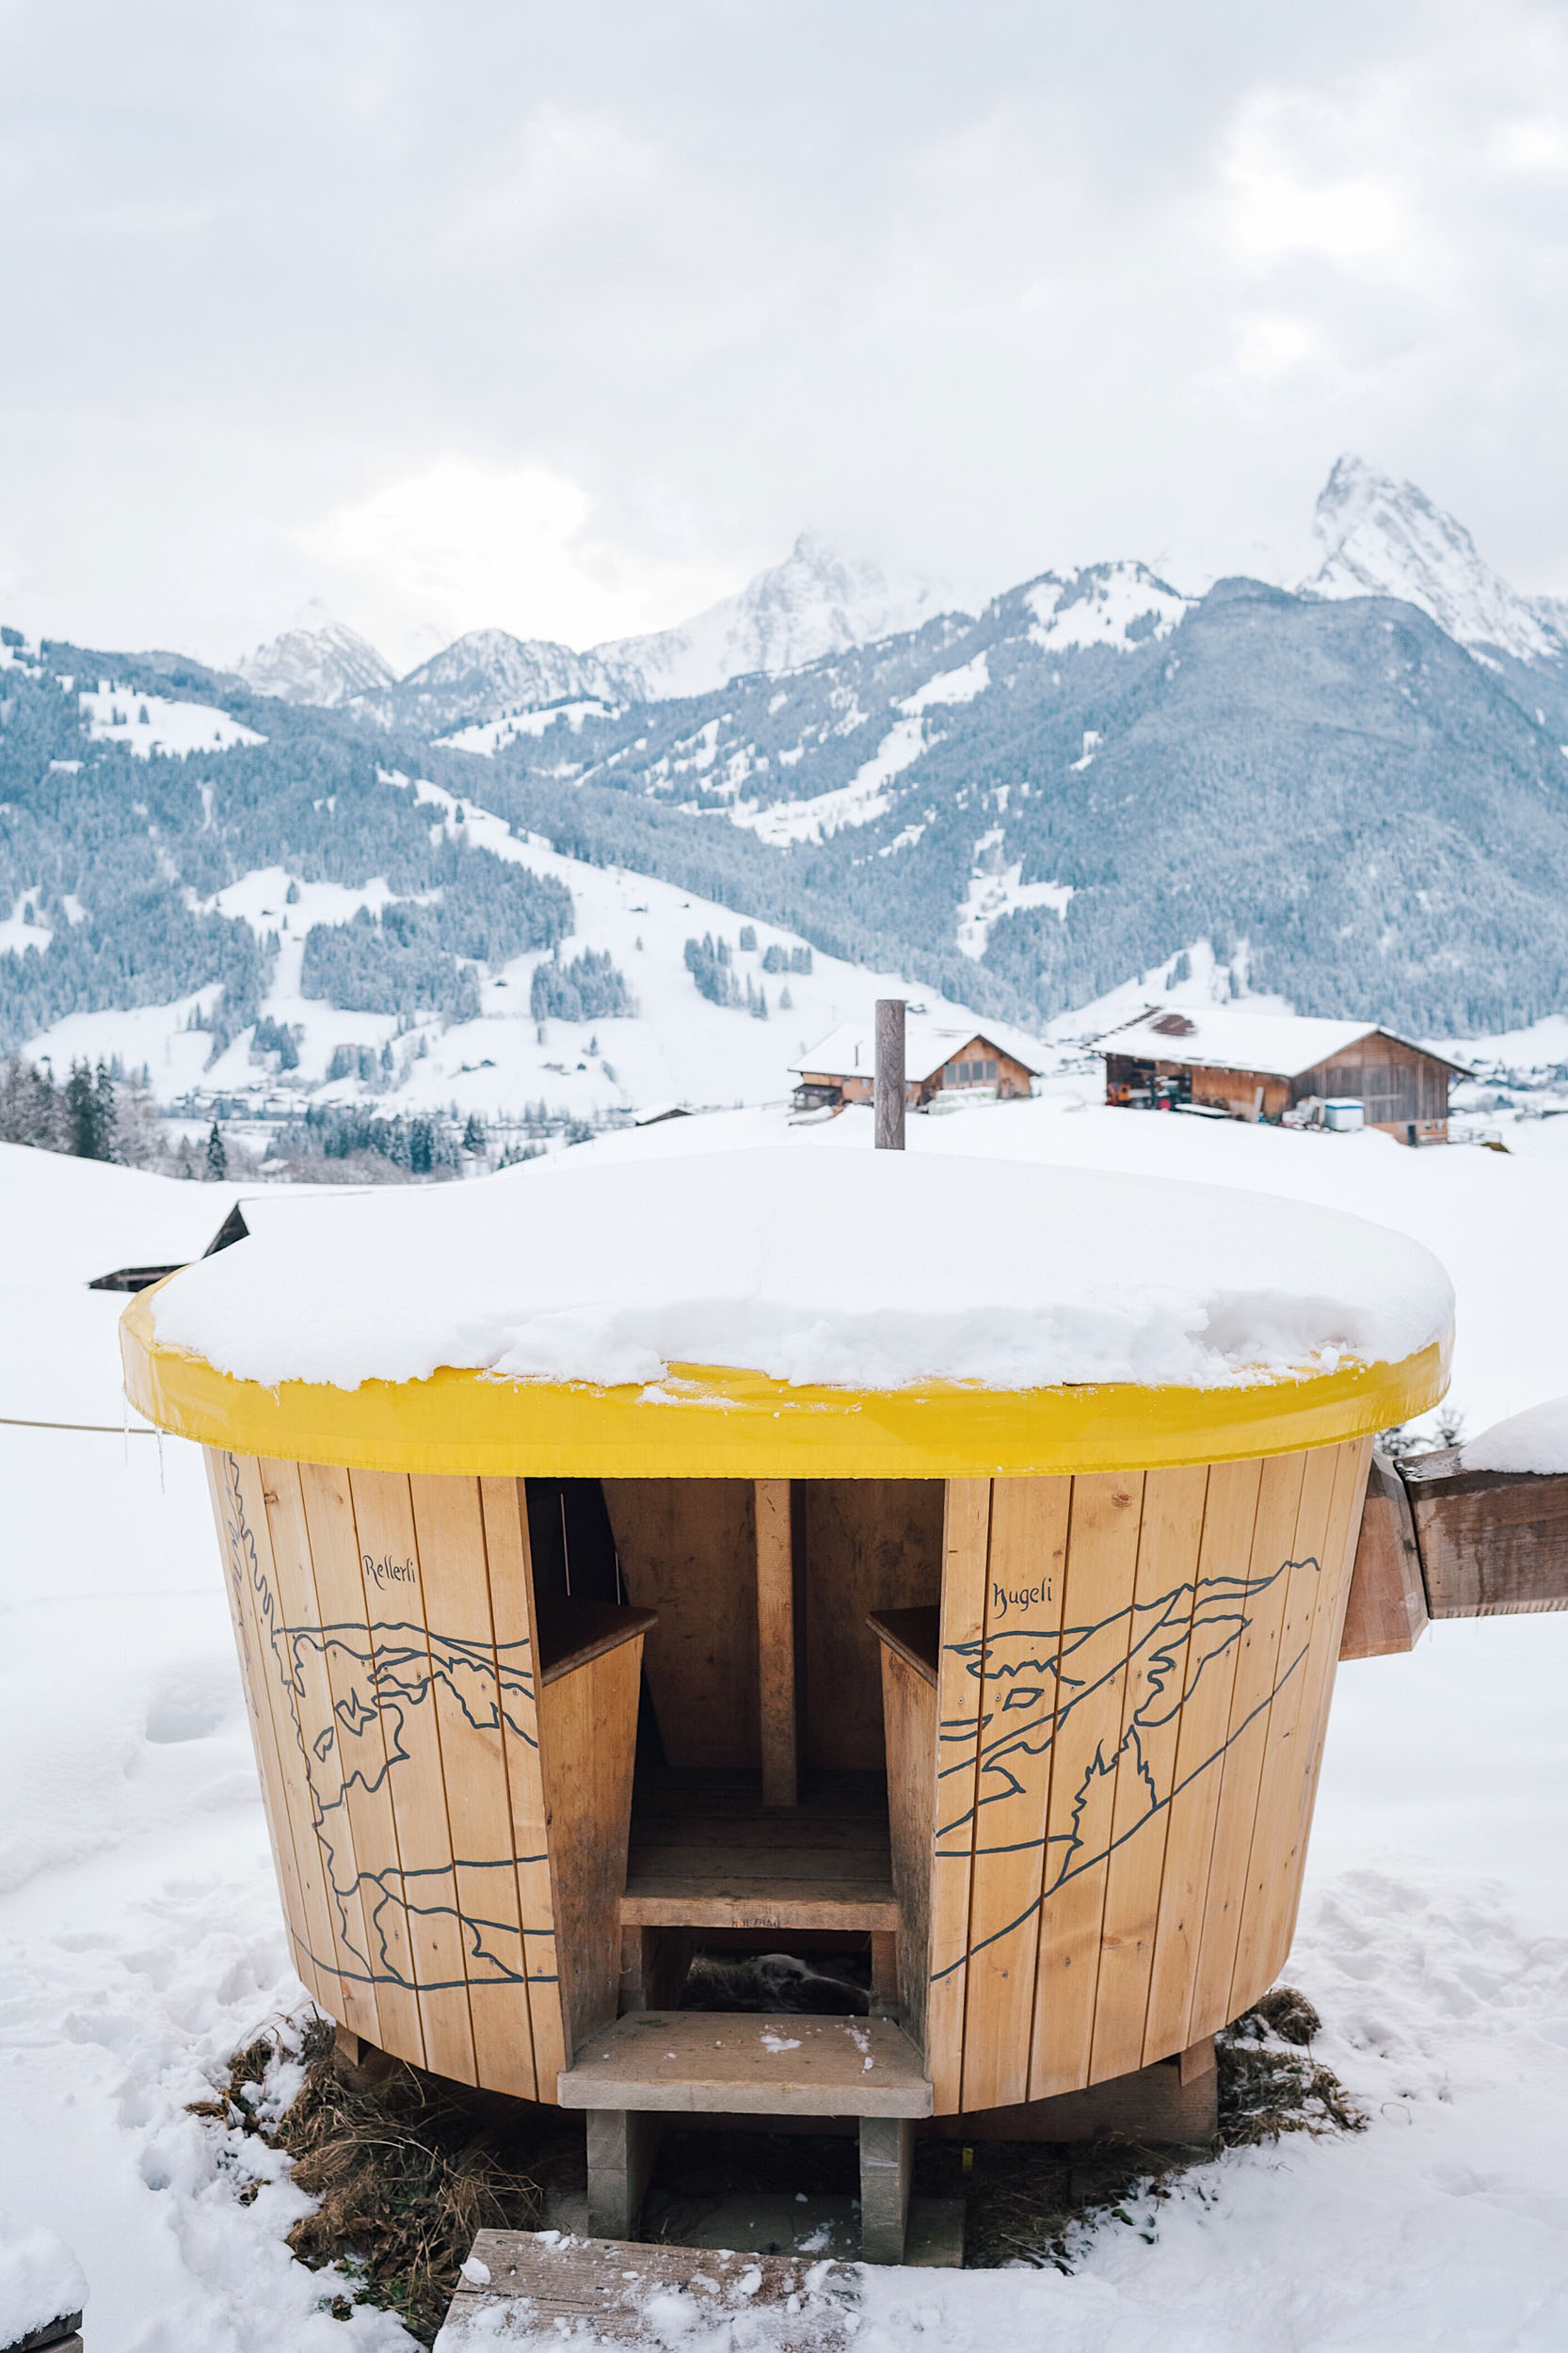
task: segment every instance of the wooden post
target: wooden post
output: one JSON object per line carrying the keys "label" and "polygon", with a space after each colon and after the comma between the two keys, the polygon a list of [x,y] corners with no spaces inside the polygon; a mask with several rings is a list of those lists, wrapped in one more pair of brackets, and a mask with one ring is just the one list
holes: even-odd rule
{"label": "wooden post", "polygon": [[900,2265],[904,2263],[913,2160],[914,2124],[908,2117],[875,2116],[859,2119],[859,2140],[862,2238],[862,2259],[868,2263]]}
{"label": "wooden post", "polygon": [[877,1149],[904,1149],[905,1103],[905,1000],[899,999],[876,1000],[875,1016],[874,1142]]}
{"label": "wooden post", "polygon": [[793,1552],[792,1538],[791,1482],[787,1480],[762,1480],[755,1482],[759,1678],[762,1800],[764,1806],[793,1807],[798,1803],[798,1725],[796,1694]]}
{"label": "wooden post", "polygon": [[652,2169],[664,2120],[656,2113],[617,2110],[593,2110],[586,2118],[587,2191],[587,2222],[589,2234],[620,2241],[633,2240]]}

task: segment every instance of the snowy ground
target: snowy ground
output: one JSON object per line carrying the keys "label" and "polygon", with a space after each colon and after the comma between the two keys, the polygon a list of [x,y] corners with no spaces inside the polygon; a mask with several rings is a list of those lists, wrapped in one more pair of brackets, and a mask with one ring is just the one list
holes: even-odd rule
{"label": "snowy ground", "polygon": [[[1568,1618],[1439,1625],[1414,1657],[1351,1665],[1340,1678],[1299,1941],[1289,1967],[1329,2022],[1320,2049],[1372,2119],[1359,2138],[1232,2154],[1152,2215],[1102,2228],[1073,2273],[871,2275],[858,2343],[869,2353],[989,2353],[1000,2343],[1063,2353],[1316,2353],[1326,2347],[1560,2353],[1568,2341]],[[59,2233],[87,2270],[91,2353],[280,2353],[408,2344],[394,2322],[363,2310],[344,2325],[322,2309],[335,2283],[293,2264],[281,2238],[304,2201],[280,2179],[239,2205],[212,2133],[184,2113],[237,2045],[300,1999],[285,1954],[199,1461],[176,1442],[0,1424],[0,2210]],[[911,1122],[911,1148],[1180,1174],[1355,1209],[1424,1240],[1448,1262],[1460,1296],[1456,1399],[1472,1429],[1567,1387],[1568,1257],[1560,1246],[1568,1122],[1535,1122],[1508,1157],[1473,1149],[1407,1153],[1382,1138],[1308,1136],[1082,1107],[1064,1080],[1043,1101]],[[81,1289],[89,1273],[200,1248],[231,1197],[227,1193],[0,1148],[0,1308],[8,1339],[0,1414],[113,1423],[115,1298]],[[782,1115],[756,1111],[601,1139],[583,1156],[662,1154],[779,1138]],[[800,1150],[870,1150],[870,1116],[856,1113],[792,1136]]]}
{"label": "snowy ground", "polygon": [[136,757],[150,758],[154,752],[174,755],[207,749],[258,744],[267,740],[216,707],[165,697],[102,680],[97,688],[80,693],[80,708],[92,740],[124,743]]}

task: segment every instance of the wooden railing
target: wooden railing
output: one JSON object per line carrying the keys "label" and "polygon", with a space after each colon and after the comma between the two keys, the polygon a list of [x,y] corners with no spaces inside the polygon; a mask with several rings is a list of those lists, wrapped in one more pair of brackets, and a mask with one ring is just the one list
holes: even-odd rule
{"label": "wooden railing", "polygon": [[1460,1449],[1451,1449],[1399,1463],[1374,1449],[1341,1647],[1341,1660],[1410,1651],[1432,1619],[1568,1610],[1568,1475],[1465,1470]]}

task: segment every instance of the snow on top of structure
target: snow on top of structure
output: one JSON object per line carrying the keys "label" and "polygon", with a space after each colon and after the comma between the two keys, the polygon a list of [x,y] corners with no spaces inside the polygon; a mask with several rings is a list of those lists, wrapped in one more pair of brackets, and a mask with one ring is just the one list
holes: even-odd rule
{"label": "snow on top of structure", "polygon": [[1464,1447],[1461,1458],[1462,1469],[1546,1475],[1568,1475],[1568,1396],[1560,1396],[1496,1423]]}
{"label": "snow on top of structure", "polygon": [[[916,1082],[930,1078],[974,1038],[984,1038],[1037,1075],[1047,1066],[1038,1043],[1009,1025],[990,1021],[935,1022],[916,1016],[905,1020],[905,1076]],[[810,1072],[836,1077],[872,1076],[875,1063],[874,1034],[870,1028],[850,1021],[840,1025],[788,1066],[796,1074]]]}
{"label": "snow on top of structure", "polygon": [[125,744],[136,756],[149,757],[155,752],[173,755],[262,744],[266,738],[238,722],[217,707],[165,697],[104,680],[95,689],[80,693],[80,709],[92,739]]}
{"label": "snow on top of structure", "polygon": [[1047,651],[1064,651],[1103,645],[1122,649],[1172,633],[1192,603],[1137,561],[1096,564],[1064,575],[1047,574],[1025,591],[1025,603],[1035,617],[1030,637]]}
{"label": "snow on top of structure", "polygon": [[1303,584],[1304,593],[1332,599],[1385,595],[1416,605],[1462,645],[1496,647],[1527,662],[1561,655],[1563,642],[1544,625],[1538,612],[1480,557],[1468,532],[1457,520],[1434,504],[1414,483],[1397,483],[1352,453],[1339,456],[1317,503],[1313,528],[1325,552],[1320,570]]}
{"label": "snow on top of structure", "polygon": [[1452,1321],[1452,1290],[1443,1268],[1422,1246],[1356,1218],[1224,1189],[937,1155],[813,1151],[807,1139],[761,1149],[577,1165],[556,1159],[462,1186],[386,1193],[300,1209],[288,1225],[185,1269],[152,1302],[158,1341],[191,1350],[226,1372],[270,1385],[296,1377],[350,1389],[365,1380],[420,1381],[445,1365],[513,1378],[658,1385],[680,1364],[748,1369],[791,1383],[884,1390],[933,1380],[1015,1389],[1095,1381],[1211,1387],[1406,1356],[1440,1338]]}
{"label": "snow on top of structure", "polygon": [[1095,1039],[1096,1050],[1211,1067],[1240,1070],[1292,1078],[1371,1037],[1394,1039],[1397,1034],[1368,1021],[1299,1016],[1288,1013],[1256,1013],[1225,1006],[1153,1006],[1131,1021]]}
{"label": "snow on top of structure", "polygon": [[41,2225],[27,2223],[0,2207],[0,2341],[10,2346],[30,2338],[53,2321],[81,2313],[87,2300],[87,2281],[79,2262],[62,2239]]}

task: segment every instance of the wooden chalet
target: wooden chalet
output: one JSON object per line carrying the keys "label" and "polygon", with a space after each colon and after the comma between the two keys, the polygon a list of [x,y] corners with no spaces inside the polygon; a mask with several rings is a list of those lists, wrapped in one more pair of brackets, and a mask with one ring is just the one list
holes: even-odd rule
{"label": "wooden chalet", "polygon": [[1209,1108],[1240,1120],[1275,1122],[1310,1098],[1360,1101],[1366,1126],[1377,1128],[1410,1144],[1448,1142],[1448,1086],[1464,1066],[1375,1024],[1243,1011],[1231,1006],[1149,1006],[1134,1019],[1095,1041],[1106,1063],[1107,1101],[1158,1108]]}
{"label": "wooden chalet", "polygon": [[[1043,1066],[1032,1059],[1033,1045],[1013,1031],[993,1025],[983,1032],[965,1025],[933,1023],[917,1017],[908,1020],[905,1034],[905,1096],[909,1109],[928,1108],[939,1094],[994,1095],[998,1099],[1027,1099]],[[872,1027],[843,1023],[791,1067],[797,1080],[794,1100],[799,1110],[873,1101],[875,1046]]]}

